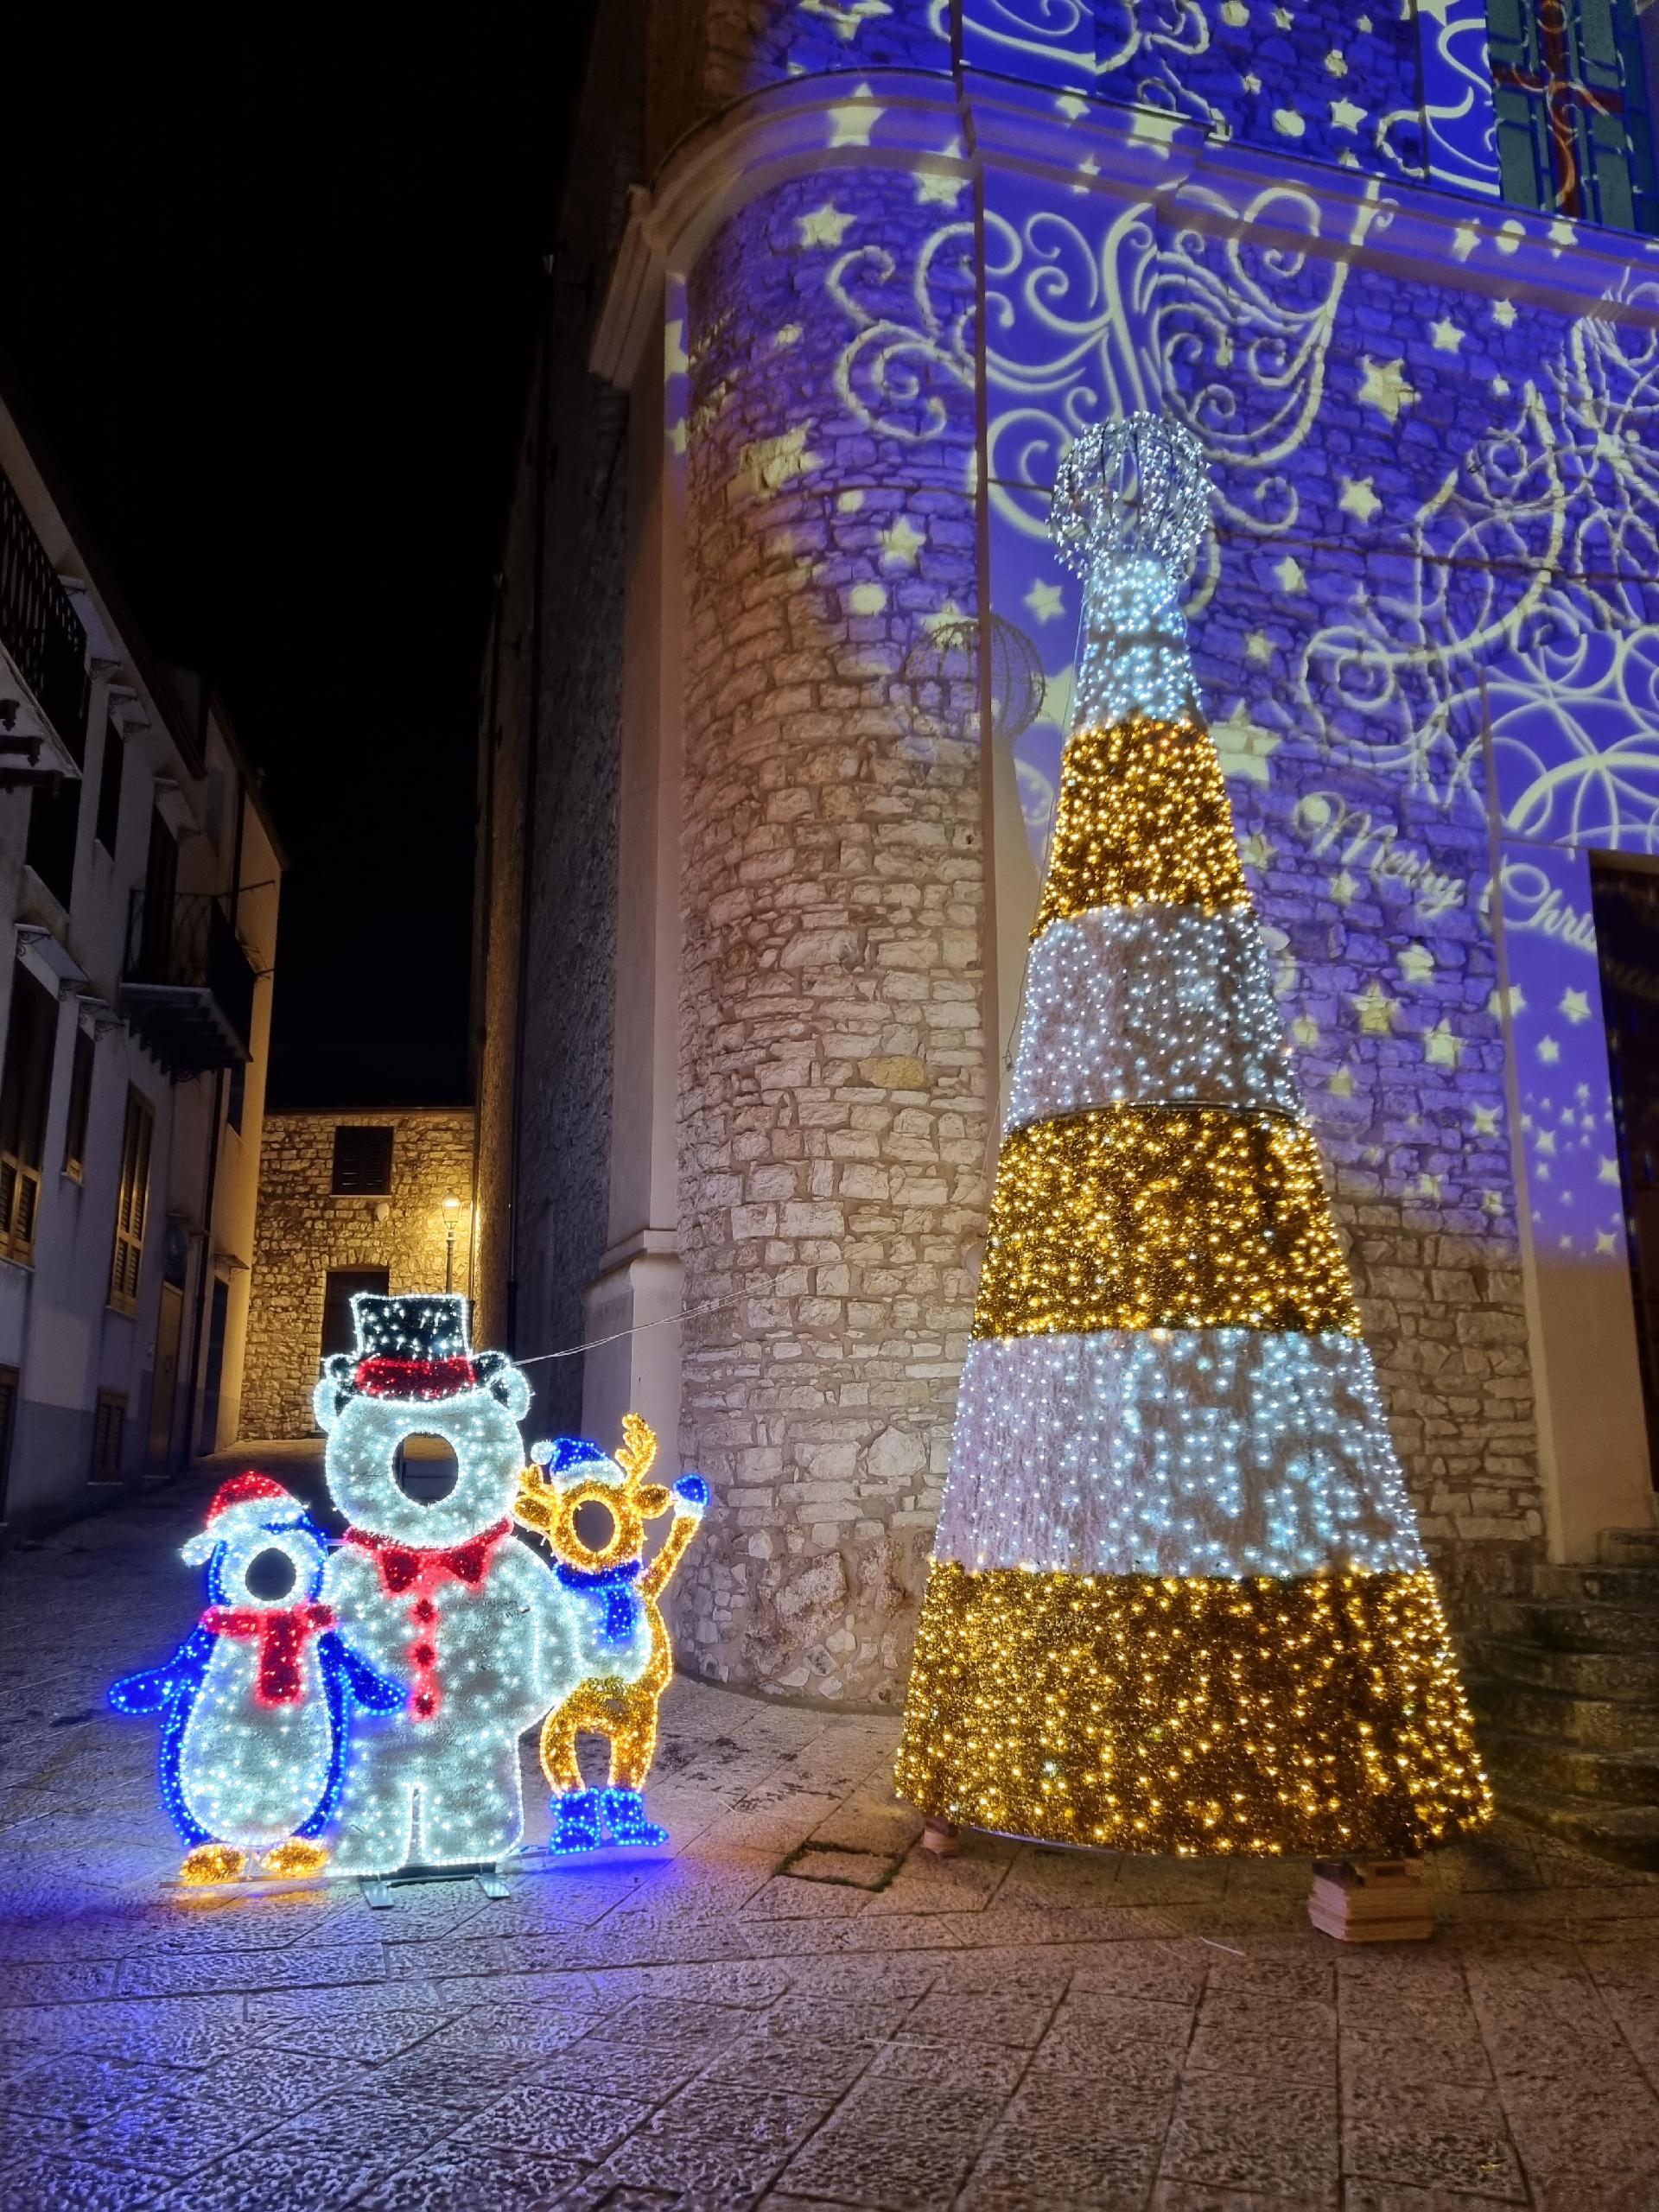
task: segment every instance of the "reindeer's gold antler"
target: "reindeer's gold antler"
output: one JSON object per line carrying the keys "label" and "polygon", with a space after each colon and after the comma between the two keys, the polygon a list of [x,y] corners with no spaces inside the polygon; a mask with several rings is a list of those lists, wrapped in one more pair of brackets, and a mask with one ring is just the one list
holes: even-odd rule
{"label": "reindeer's gold antler", "polygon": [[616,1454],[617,1461],[633,1481],[643,1481],[654,1462],[658,1448],[655,1432],[643,1417],[629,1411],[623,1415],[622,1423],[624,1440]]}

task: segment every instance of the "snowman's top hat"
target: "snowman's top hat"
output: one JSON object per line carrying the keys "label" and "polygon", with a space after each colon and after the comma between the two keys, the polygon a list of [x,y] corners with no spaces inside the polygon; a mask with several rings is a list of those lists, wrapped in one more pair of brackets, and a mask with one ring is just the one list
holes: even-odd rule
{"label": "snowman's top hat", "polygon": [[324,1370],[342,1394],[428,1404],[487,1385],[508,1363],[499,1352],[474,1353],[470,1346],[467,1299],[457,1294],[396,1295],[359,1294],[351,1300],[358,1342],[352,1352],[330,1356]]}

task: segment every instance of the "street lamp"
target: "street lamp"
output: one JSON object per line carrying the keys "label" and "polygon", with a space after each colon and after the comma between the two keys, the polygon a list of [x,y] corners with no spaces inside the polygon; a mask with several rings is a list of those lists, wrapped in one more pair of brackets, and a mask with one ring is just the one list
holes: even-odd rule
{"label": "street lamp", "polygon": [[442,1199],[442,1209],[445,1218],[446,1257],[445,1293],[452,1292],[456,1222],[461,1202],[452,1192]]}

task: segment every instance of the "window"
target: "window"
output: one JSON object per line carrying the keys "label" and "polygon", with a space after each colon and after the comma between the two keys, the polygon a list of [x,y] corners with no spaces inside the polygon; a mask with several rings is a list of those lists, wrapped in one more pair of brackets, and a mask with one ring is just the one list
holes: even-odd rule
{"label": "window", "polygon": [[125,1394],[100,1389],[95,1406],[90,1478],[94,1484],[119,1482],[128,1402]]}
{"label": "window", "polygon": [[106,717],[94,831],[97,842],[111,856],[115,854],[118,833],[124,761],[124,742],[120,730],[111,715]]}
{"label": "window", "polygon": [[174,980],[174,912],[177,886],[178,849],[176,842],[159,810],[152,811],[137,954],[137,975],[144,981],[164,982]]}
{"label": "window", "polygon": [[339,1126],[334,1134],[332,1189],[336,1195],[390,1196],[393,1138],[394,1131],[391,1126]]}
{"label": "window", "polygon": [[57,1001],[22,964],[14,966],[11,1002],[3,1064],[0,1070],[0,1255],[22,1263],[31,1260],[37,1219],[45,1128],[58,1015]]}
{"label": "window", "polygon": [[62,1172],[78,1181],[83,1180],[95,1048],[93,1036],[78,1025],[75,1031],[66,1128]]}
{"label": "window", "polygon": [[231,1068],[227,1089],[226,1124],[232,1131],[239,1135],[242,1128],[245,1096],[246,1063],[238,1060]]}
{"label": "window", "polygon": [[124,1132],[109,1302],[118,1310],[130,1313],[137,1312],[148,1203],[153,1113],[140,1092],[129,1087]]}
{"label": "window", "polygon": [[353,1296],[362,1294],[386,1294],[389,1287],[388,1268],[334,1269],[326,1274],[321,1351],[324,1358],[334,1352],[354,1351],[357,1335],[351,1305]]}
{"label": "window", "polygon": [[1516,203],[1626,229],[1659,232],[1659,168],[1656,165],[1649,77],[1639,0],[1486,0],[1501,184],[1505,197]]}
{"label": "window", "polygon": [[82,785],[79,778],[63,778],[54,788],[41,785],[32,792],[25,852],[26,861],[56,901],[66,909],[70,906]]}

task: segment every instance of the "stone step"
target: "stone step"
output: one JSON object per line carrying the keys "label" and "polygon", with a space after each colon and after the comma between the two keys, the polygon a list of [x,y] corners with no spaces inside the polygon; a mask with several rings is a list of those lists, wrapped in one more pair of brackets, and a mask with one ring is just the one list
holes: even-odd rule
{"label": "stone step", "polygon": [[1520,1821],[1620,1864],[1650,1872],[1659,1872],[1659,1806],[1622,1807],[1499,1784],[1497,1794],[1500,1810]]}
{"label": "stone step", "polygon": [[1659,1744],[1629,1751],[1607,1751],[1490,1726],[1477,1732],[1481,1754],[1495,1779],[1508,1778],[1526,1791],[1591,1800],[1605,1805],[1650,1808],[1659,1815]]}
{"label": "stone step", "polygon": [[1605,1529],[1598,1537],[1598,1555],[1599,1562],[1606,1566],[1659,1567],[1659,1528]]}
{"label": "stone step", "polygon": [[1626,1751],[1647,1750],[1659,1745],[1659,1703],[1639,1698],[1603,1698],[1516,1680],[1507,1675],[1471,1671],[1465,1673],[1465,1683],[1477,1719],[1490,1727],[1599,1751]]}
{"label": "stone step", "polygon": [[1463,1657],[1468,1675],[1594,1700],[1627,1700],[1659,1708],[1659,1651],[1589,1651],[1548,1647],[1523,1637],[1476,1633],[1463,1638]]}
{"label": "stone step", "polygon": [[1659,1605],[1659,1563],[1605,1565],[1540,1563],[1533,1569],[1533,1595],[1541,1599],[1583,1599],[1628,1606]]}
{"label": "stone step", "polygon": [[1495,1599],[1490,1606],[1491,1627],[1500,1634],[1529,1638],[1549,1649],[1560,1651],[1659,1653],[1659,1605],[1640,1606],[1613,1604],[1592,1598]]}

